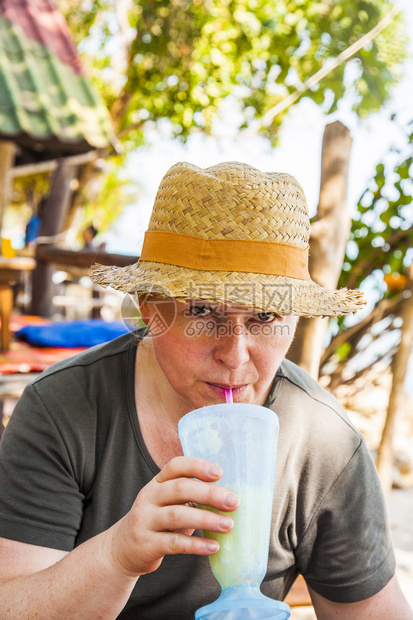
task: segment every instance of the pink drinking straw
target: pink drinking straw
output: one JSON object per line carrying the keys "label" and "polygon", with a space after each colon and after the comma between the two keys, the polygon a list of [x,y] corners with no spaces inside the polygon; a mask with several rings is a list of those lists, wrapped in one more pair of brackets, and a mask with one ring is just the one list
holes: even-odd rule
{"label": "pink drinking straw", "polygon": [[225,393],[226,403],[228,404],[232,404],[233,402],[233,395],[232,390],[230,387],[229,389],[225,389]]}

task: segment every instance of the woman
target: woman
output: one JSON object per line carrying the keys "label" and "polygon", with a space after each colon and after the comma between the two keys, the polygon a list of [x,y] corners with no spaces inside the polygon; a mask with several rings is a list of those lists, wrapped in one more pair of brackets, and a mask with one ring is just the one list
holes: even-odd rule
{"label": "woman", "polygon": [[300,571],[305,577],[319,618],[413,618],[394,575],[394,560],[380,488],[374,466],[361,435],[353,428],[337,402],[302,371],[284,359],[293,337],[298,316],[336,316],[354,312],[364,303],[358,291],[326,291],[311,281],[307,270],[309,223],[303,190],[292,176],[261,172],[244,164],[229,162],[203,170],[189,164],[176,164],[161,181],[139,263],[125,268],[93,268],[93,281],[134,294],[147,327],[57,365],[29,386],[13,414],[2,442],[0,460],[1,618],[91,618],[192,619],[196,609],[216,598],[219,588],[211,574],[207,557],[218,550],[217,542],[203,538],[194,530],[207,529],[225,534],[234,527],[231,517],[195,507],[199,504],[230,513],[237,509],[239,498],[222,487],[208,484],[219,480],[222,473],[214,463],[182,456],[177,430],[178,419],[196,407],[224,401],[224,389],[232,388],[235,402],[254,403],[275,409],[280,419],[280,434],[268,569],[262,588],[265,594],[282,600]]}

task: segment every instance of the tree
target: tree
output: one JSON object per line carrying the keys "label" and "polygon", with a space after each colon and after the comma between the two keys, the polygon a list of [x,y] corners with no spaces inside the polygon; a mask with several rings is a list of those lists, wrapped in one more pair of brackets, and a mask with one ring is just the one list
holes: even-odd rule
{"label": "tree", "polygon": [[352,218],[350,238],[348,243],[339,285],[351,288],[363,288],[368,282],[375,291],[377,300],[369,314],[356,324],[349,327],[345,319],[338,319],[336,333],[322,355],[321,374],[326,366],[331,377],[330,387],[334,390],[335,386],[346,381],[351,381],[365,372],[378,358],[390,362],[395,352],[394,343],[382,347],[376,359],[371,359],[355,373],[349,372],[349,367],[356,357],[360,357],[369,346],[397,327],[406,296],[406,288],[408,284],[407,269],[412,259],[413,235],[413,183],[411,179],[413,170],[413,121],[407,125],[407,157],[398,149],[392,149],[389,163],[378,163],[376,172],[358,202],[356,215]]}
{"label": "tree", "polygon": [[359,200],[357,213],[353,219],[350,237],[339,285],[354,287],[364,287],[368,285],[375,290],[377,300],[368,314],[357,323],[349,326],[346,319],[337,321],[337,331],[322,356],[321,373],[329,376],[329,389],[333,392],[341,386],[363,382],[363,389],[369,389],[368,381],[376,378],[368,371],[379,361],[392,369],[392,380],[389,402],[381,440],[378,450],[377,466],[384,490],[388,492],[391,488],[393,459],[392,441],[397,418],[400,414],[405,402],[404,387],[406,371],[413,344],[413,250],[413,183],[411,179],[413,170],[412,146],[413,142],[413,121],[408,125],[407,146],[408,153],[406,158],[397,149],[390,153],[392,160],[377,165],[376,174]]}
{"label": "tree", "polygon": [[[143,143],[147,127],[167,123],[175,137],[184,140],[195,131],[210,132],[224,99],[231,97],[240,116],[240,129],[255,127],[265,113],[302,85],[309,78],[373,28],[393,8],[390,0],[209,0],[57,0],[57,5],[66,16],[88,72],[98,87],[110,111],[126,154]],[[328,114],[336,110],[339,102],[351,91],[354,111],[361,117],[378,110],[389,97],[393,86],[401,76],[407,40],[402,14],[398,14],[384,30],[366,47],[357,52],[350,62],[341,64],[303,95],[309,97]],[[261,132],[275,143],[287,109],[277,115],[269,126],[261,127]],[[111,208],[102,195],[99,199],[108,212]]]}
{"label": "tree", "polygon": [[393,451],[393,439],[397,418],[403,410],[405,399],[404,386],[407,369],[413,346],[413,263],[408,267],[408,284],[406,288],[406,296],[401,313],[401,319],[402,321],[400,342],[393,358],[391,367],[392,371],[392,384],[390,392],[389,403],[376,463],[383,488],[386,493],[390,492],[392,485]]}
{"label": "tree", "polygon": [[[127,147],[133,148],[141,142],[144,128],[148,122],[157,123],[166,118],[170,122],[175,135],[184,139],[194,130],[209,132],[223,99],[232,95],[239,105],[245,128],[252,124],[274,106],[373,27],[393,6],[389,0],[220,0],[97,0],[59,0],[58,5],[65,14],[87,62],[112,114],[118,133]],[[355,75],[351,85],[354,109],[361,117],[378,110],[389,97],[392,85],[398,80],[406,53],[406,33],[400,13],[366,48],[359,51],[351,62]],[[327,114],[333,112],[349,88],[347,66],[343,63],[305,94],[319,104]],[[274,141],[285,111],[263,132]]]}

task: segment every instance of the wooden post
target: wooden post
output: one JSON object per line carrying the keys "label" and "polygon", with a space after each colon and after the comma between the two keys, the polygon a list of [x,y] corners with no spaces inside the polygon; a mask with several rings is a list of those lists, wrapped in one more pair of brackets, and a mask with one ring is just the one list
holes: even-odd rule
{"label": "wooden post", "polygon": [[1,238],[1,234],[4,211],[8,203],[9,195],[10,178],[10,173],[13,166],[15,154],[15,143],[8,141],[0,141],[0,240]]}
{"label": "wooden post", "polygon": [[405,402],[404,384],[410,355],[411,355],[413,346],[413,265],[410,265],[408,274],[409,276],[409,283],[406,289],[407,297],[401,312],[401,316],[403,323],[401,329],[401,338],[399,346],[393,358],[392,365],[392,383],[388,407],[377,458],[376,464],[384,493],[387,494],[391,491],[392,485],[393,451],[393,438],[397,416],[401,413]]}
{"label": "wooden post", "polygon": [[[77,167],[68,162],[64,159],[61,159],[55,172],[53,177],[52,186],[41,215],[41,221],[39,233],[40,243],[42,237],[50,237],[50,245],[54,242],[53,237],[62,231],[62,227],[65,220],[72,192],[71,184],[77,173]],[[52,279],[54,269],[52,264],[38,260],[36,269],[34,270],[32,278],[32,303],[31,312],[36,315],[44,317],[50,317],[52,312],[53,284]]]}
{"label": "wooden post", "polygon": [[0,341],[0,351],[8,351],[10,347],[10,329],[9,324],[11,315],[13,308],[13,291],[10,285],[4,282],[0,282],[0,314],[1,318]]}
{"label": "wooden post", "polygon": [[[347,196],[348,174],[352,142],[349,129],[342,122],[337,121],[326,126],[323,138],[319,203],[316,217],[311,228],[309,270],[313,280],[327,289],[335,289],[342,269],[342,265],[350,229],[351,220],[347,210]],[[314,377],[318,378],[320,361],[324,345],[324,340],[327,324],[327,319],[315,318],[317,319],[300,319],[294,341],[288,353],[288,358],[298,364]]]}

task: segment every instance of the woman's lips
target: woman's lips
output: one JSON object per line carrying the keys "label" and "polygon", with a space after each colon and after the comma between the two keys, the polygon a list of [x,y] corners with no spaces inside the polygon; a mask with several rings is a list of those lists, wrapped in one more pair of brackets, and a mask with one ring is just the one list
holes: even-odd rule
{"label": "woman's lips", "polygon": [[225,400],[225,389],[232,389],[233,397],[234,401],[238,397],[242,395],[242,394],[248,386],[248,384],[233,386],[221,384],[211,383],[207,382],[207,384],[221,399]]}

